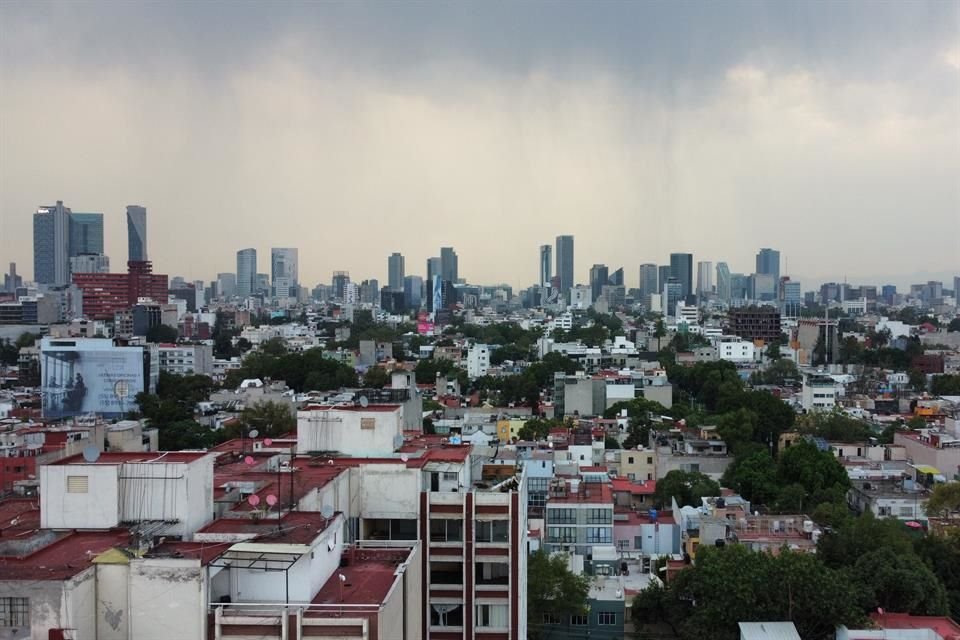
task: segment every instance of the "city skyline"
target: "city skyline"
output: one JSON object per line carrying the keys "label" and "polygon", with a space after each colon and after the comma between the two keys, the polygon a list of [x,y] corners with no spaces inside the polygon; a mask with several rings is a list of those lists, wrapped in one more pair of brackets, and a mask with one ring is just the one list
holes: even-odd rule
{"label": "city skyline", "polygon": [[[631,284],[640,262],[659,262],[677,250],[748,273],[757,247],[776,246],[800,280],[869,281],[949,276],[960,250],[957,234],[926,233],[922,243],[904,243],[892,230],[919,219],[935,230],[956,226],[960,209],[955,177],[960,171],[958,4],[771,4],[762,13],[749,3],[691,7],[627,4],[594,13],[587,4],[485,7],[292,4],[276,7],[241,6],[228,13],[197,5],[2,4],[0,54],[0,261],[16,261],[30,279],[30,212],[59,198],[76,210],[105,213],[105,254],[124,265],[123,205],[139,201],[150,209],[150,258],[161,271],[208,279],[229,268],[239,247],[299,246],[302,282],[326,281],[335,269],[384,279],[384,256],[398,249],[418,266],[442,246],[456,246],[462,274],[473,281],[526,285],[539,279],[531,252],[560,233],[577,237],[576,281],[585,282],[590,264],[624,265]],[[364,235],[364,252],[324,238]],[[49,95],[71,96],[69,118]],[[516,27],[501,35],[505,20]]]}

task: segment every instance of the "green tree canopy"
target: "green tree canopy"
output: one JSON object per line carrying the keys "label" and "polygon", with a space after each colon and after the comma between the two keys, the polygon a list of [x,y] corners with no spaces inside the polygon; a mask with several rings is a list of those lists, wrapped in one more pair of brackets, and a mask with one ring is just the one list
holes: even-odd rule
{"label": "green tree canopy", "polygon": [[777,497],[780,490],[777,480],[777,464],[766,450],[758,450],[746,456],[738,456],[728,467],[724,474],[722,482],[724,486],[734,490],[752,503],[765,505],[772,504]]}
{"label": "green tree canopy", "polygon": [[664,478],[658,480],[655,491],[655,501],[663,508],[671,508],[671,498],[675,498],[679,506],[700,506],[703,497],[720,496],[720,487],[718,483],[703,473],[690,471],[672,470],[666,474]]}
{"label": "green tree canopy", "polygon": [[290,405],[273,401],[263,401],[244,408],[239,417],[241,423],[246,432],[256,429],[260,437],[275,437],[289,433],[296,429],[296,418]]}
{"label": "green tree canopy", "polygon": [[529,556],[527,571],[527,601],[529,637],[534,640],[547,637],[541,630],[544,615],[550,615],[568,621],[570,616],[586,613],[589,590],[589,577],[582,575],[577,575],[571,572],[567,564],[567,556],[563,554],[552,555],[541,549]]}
{"label": "green tree canopy", "polygon": [[925,506],[925,513],[931,517],[954,518],[960,518],[960,482],[950,482],[939,484],[935,486]]}
{"label": "green tree canopy", "polygon": [[386,386],[390,383],[390,375],[384,367],[377,365],[367,369],[363,376],[363,386],[367,388],[382,388]]}

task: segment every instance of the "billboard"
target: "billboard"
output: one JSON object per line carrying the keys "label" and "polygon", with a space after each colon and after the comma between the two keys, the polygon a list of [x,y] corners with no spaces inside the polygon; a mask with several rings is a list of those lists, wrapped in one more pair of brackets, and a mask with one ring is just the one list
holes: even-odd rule
{"label": "billboard", "polygon": [[40,357],[41,373],[42,410],[44,418],[59,418],[94,413],[106,417],[121,417],[128,412],[137,409],[135,396],[145,390],[145,356],[143,347],[117,347],[108,339],[54,339],[46,338],[41,341]]}

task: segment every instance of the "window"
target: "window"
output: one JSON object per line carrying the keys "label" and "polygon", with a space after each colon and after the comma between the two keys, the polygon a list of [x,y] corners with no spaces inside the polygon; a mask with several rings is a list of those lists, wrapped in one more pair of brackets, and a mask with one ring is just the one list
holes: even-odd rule
{"label": "window", "polygon": [[630,456],[632,457],[628,457],[628,464],[634,464],[634,457]]}
{"label": "window", "polygon": [[553,614],[547,613],[543,613],[543,624],[554,625],[560,624],[560,620],[559,616]]}
{"label": "window", "polygon": [[643,540],[642,536],[635,536],[634,539],[634,549],[639,550],[643,548]]}
{"label": "window", "polygon": [[508,628],[507,616],[508,612],[507,605],[501,605],[481,604],[476,606],[476,626],[481,627]]}
{"label": "window", "polygon": [[459,474],[456,472],[442,472],[442,479],[445,481],[457,481],[459,478]]}
{"label": "window", "polygon": [[629,540],[618,540],[616,544],[617,544],[617,549],[620,550],[628,550],[630,544]]}
{"label": "window", "polygon": [[497,585],[504,586],[509,584],[509,565],[505,562],[479,562],[475,564],[475,579],[477,584],[484,585]]}
{"label": "window", "polygon": [[18,597],[4,597],[0,599],[0,627],[30,627],[29,612],[29,599]]}
{"label": "window", "polygon": [[647,464],[653,464],[653,458],[651,457],[647,457]]}
{"label": "window", "polygon": [[548,510],[547,522],[551,524],[576,524],[576,510],[571,508],[552,508]]}
{"label": "window", "polygon": [[375,429],[375,424],[376,420],[372,417],[362,417],[360,425],[361,429]]}
{"label": "window", "polygon": [[430,525],[430,538],[431,542],[461,542],[463,538],[463,522],[460,520],[447,520],[431,520]]}
{"label": "window", "polygon": [[575,615],[570,617],[570,622],[571,626],[586,626],[588,621],[587,616],[583,615]]}
{"label": "window", "polygon": [[616,613],[612,612],[599,612],[598,615],[598,625],[605,626],[616,625]]}
{"label": "window", "polygon": [[509,536],[508,529],[509,523],[505,520],[495,520],[491,521],[476,521],[476,534],[475,538],[476,542],[492,542],[499,543],[508,542]]}
{"label": "window", "polygon": [[604,508],[592,508],[587,510],[587,524],[612,524],[612,510]]}
{"label": "window", "polygon": [[88,493],[88,476],[67,476],[67,493]]}
{"label": "window", "polygon": [[586,527],[587,537],[586,542],[589,544],[612,544],[612,529],[609,527]]}
{"label": "window", "polygon": [[431,626],[439,626],[443,627],[448,626],[455,627],[459,627],[463,625],[463,606],[458,604],[436,604],[430,607],[430,622]]}
{"label": "window", "polygon": [[573,527],[548,527],[548,535],[547,542],[556,544],[569,543],[576,543],[576,529]]}
{"label": "window", "polygon": [[913,517],[914,513],[913,508],[909,506],[904,507],[900,507],[900,516],[905,517]]}

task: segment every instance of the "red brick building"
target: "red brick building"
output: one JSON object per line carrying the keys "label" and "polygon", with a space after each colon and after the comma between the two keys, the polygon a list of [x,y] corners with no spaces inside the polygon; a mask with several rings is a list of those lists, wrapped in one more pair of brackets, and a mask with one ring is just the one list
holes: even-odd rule
{"label": "red brick building", "polygon": [[166,302],[168,294],[168,276],[152,273],[152,263],[147,261],[129,261],[127,274],[81,273],[73,274],[73,283],[82,290],[83,306],[84,315],[89,319],[99,319],[106,320],[113,319],[115,312],[128,309],[137,303],[138,298],[150,298],[158,302]]}

